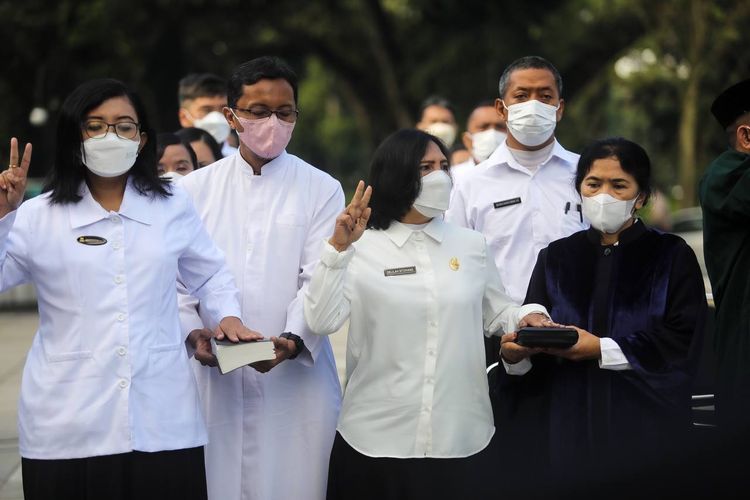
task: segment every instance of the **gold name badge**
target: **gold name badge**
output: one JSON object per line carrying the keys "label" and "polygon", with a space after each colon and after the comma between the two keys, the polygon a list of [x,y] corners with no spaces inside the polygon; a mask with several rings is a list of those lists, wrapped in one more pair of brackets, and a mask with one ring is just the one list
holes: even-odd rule
{"label": "gold name badge", "polygon": [[449,262],[449,267],[454,271],[458,271],[460,267],[460,263],[457,257],[452,257]]}
{"label": "gold name badge", "polygon": [[81,236],[77,238],[77,242],[86,245],[97,246],[106,244],[108,242],[105,238],[97,236]]}

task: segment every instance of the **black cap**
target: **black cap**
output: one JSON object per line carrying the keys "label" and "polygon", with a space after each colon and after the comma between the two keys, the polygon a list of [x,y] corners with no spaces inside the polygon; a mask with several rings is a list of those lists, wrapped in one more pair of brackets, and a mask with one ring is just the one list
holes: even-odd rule
{"label": "black cap", "polygon": [[723,128],[727,128],[740,116],[750,111],[750,78],[732,86],[722,92],[714,101],[711,107],[711,112],[716,118]]}

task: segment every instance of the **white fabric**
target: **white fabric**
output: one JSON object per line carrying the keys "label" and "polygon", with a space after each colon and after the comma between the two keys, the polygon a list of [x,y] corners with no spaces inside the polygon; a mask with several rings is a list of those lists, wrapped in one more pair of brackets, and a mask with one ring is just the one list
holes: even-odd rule
{"label": "white fabric", "polygon": [[[208,424],[209,438],[206,455],[209,498],[214,500],[257,499],[261,500],[321,499],[325,497],[328,462],[340,405],[341,391],[329,340],[308,332],[303,315],[302,295],[319,255],[320,240],[332,233],[336,216],[344,209],[344,197],[340,184],[328,175],[286,152],[264,166],[257,176],[240,154],[236,154],[185,176],[180,182],[193,197],[198,211],[214,241],[226,254],[227,262],[241,292],[242,320],[266,336],[276,336],[287,330],[304,338],[306,349],[294,360],[285,361],[265,375],[246,367],[221,376],[217,369],[194,365]],[[181,317],[185,333],[204,324],[213,327],[210,321],[198,318],[190,300],[181,297]]]}
{"label": "white fabric", "polygon": [[[51,204],[47,194],[32,199],[0,220],[0,290],[30,281],[36,286],[40,323],[24,367],[19,408],[20,453],[23,457],[39,459],[67,459],[128,452],[136,450],[151,452],[201,446],[207,438],[195,383],[179,325],[175,281],[179,273],[187,289],[204,299],[205,311],[215,322],[226,316],[240,316],[237,291],[220,252],[208,237],[187,195],[179,188],[168,198],[151,198],[141,195],[128,183],[119,212],[107,211],[94,200],[85,184],[80,187],[81,202],[68,204]],[[77,240],[82,236],[105,238],[103,245],[85,245]]]}
{"label": "white fabric", "polygon": [[228,142],[224,141],[226,142],[221,143],[221,152],[224,157],[228,157],[233,155],[238,152],[238,148],[231,146]]}
{"label": "white fabric", "polygon": [[524,375],[532,369],[532,364],[529,358],[525,358],[518,362],[513,364],[507,362],[501,357],[502,364],[507,374],[512,375]]}
{"label": "white fabric", "polygon": [[[514,331],[519,320],[531,311],[547,311],[537,304],[518,307],[506,295],[493,261],[487,257],[486,243],[480,234],[434,219],[422,230],[413,230],[395,221],[388,230],[367,230],[359,241],[340,254],[327,242],[305,298],[305,316],[312,330],[320,334],[333,334],[346,320],[350,321],[347,349],[347,382],[338,429],[349,445],[361,453],[374,457],[466,457],[484,449],[494,432],[484,360],[483,329],[492,332]],[[398,275],[386,276],[386,270],[415,266],[415,273],[392,271]]]}
{"label": "white fabric", "polygon": [[[519,164],[509,151],[506,141],[486,161],[454,177],[454,185],[450,207],[446,214],[446,221],[477,230],[485,235],[508,294],[516,302],[523,302],[538,252],[552,241],[586,228],[587,224],[579,219],[581,212],[575,210],[581,199],[575,190],[574,181],[578,155],[565,150],[556,141],[550,158],[533,173]],[[519,198],[522,202],[495,208],[495,202],[503,202]],[[565,207],[569,202],[571,208],[566,212]]]}
{"label": "white fabric", "polygon": [[599,360],[599,368],[617,371],[628,370],[633,369],[620,347],[614,339],[606,337],[600,338],[600,345],[601,357]]}
{"label": "white fabric", "polygon": [[548,145],[537,150],[531,151],[519,150],[511,148],[508,148],[514,159],[522,166],[532,172],[536,171],[539,167],[549,159],[555,146],[555,142],[553,142]]}

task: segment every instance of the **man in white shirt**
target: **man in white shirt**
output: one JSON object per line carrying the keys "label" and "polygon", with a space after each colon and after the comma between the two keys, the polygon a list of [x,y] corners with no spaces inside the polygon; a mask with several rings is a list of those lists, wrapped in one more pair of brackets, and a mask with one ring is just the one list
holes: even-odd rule
{"label": "man in white shirt", "polygon": [[178,117],[181,127],[185,128],[192,127],[200,128],[210,133],[221,147],[222,155],[226,157],[236,152],[237,148],[231,146],[228,142],[231,130],[223,115],[223,108],[227,105],[226,84],[225,80],[216,75],[208,73],[190,74],[180,80],[178,90],[178,98],[179,104]]}
{"label": "man in white shirt", "polygon": [[[221,376],[217,369],[194,364],[209,431],[206,459],[209,498],[216,500],[255,500],[324,499],[326,489],[328,462],[340,405],[341,392],[329,339],[309,333],[303,315],[303,294],[319,256],[321,240],[329,236],[345,202],[341,185],[328,175],[285,151],[297,119],[297,76],[278,58],[262,57],[240,65],[230,78],[224,117],[240,137],[239,152],[182,178],[182,186],[191,194],[205,226],[226,257],[241,294],[242,319],[267,337],[282,334],[292,345],[293,358],[262,362]],[[213,327],[186,297],[181,302],[181,319],[186,332]],[[213,363],[204,346],[196,352],[196,359]]]}
{"label": "man in white shirt", "polygon": [[467,130],[462,135],[461,140],[470,156],[466,161],[452,166],[451,171],[452,176],[458,174],[466,167],[472,167],[486,160],[505,139],[507,135],[507,128],[505,122],[496,110],[493,101],[487,100],[477,104],[467,119]]}
{"label": "man in white shirt", "polygon": [[[562,80],[556,68],[542,57],[528,56],[517,60],[506,68],[499,81],[499,97],[495,102],[495,109],[507,126],[507,139],[485,161],[455,177],[450,207],[445,218],[450,222],[482,232],[485,236],[509,296],[519,304],[523,301],[538,253],[552,241],[586,228],[580,207],[580,198],[574,188],[575,171],[579,155],[566,150],[557,142],[554,133],[556,125],[563,115]],[[491,359],[498,359],[499,345],[493,347]]]}

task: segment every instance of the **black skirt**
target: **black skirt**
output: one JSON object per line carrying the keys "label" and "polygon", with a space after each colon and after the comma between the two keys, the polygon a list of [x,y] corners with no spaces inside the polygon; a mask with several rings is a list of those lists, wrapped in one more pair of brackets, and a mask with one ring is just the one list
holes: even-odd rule
{"label": "black skirt", "polygon": [[494,481],[499,471],[495,442],[496,436],[485,449],[470,457],[445,459],[437,458],[374,458],[361,454],[349,445],[337,431],[333,446],[330,460],[327,493],[327,500],[433,500],[437,498],[466,499],[495,498],[500,488]]}
{"label": "black skirt", "polygon": [[76,459],[43,460],[22,458],[23,487],[25,500],[174,500],[207,500],[207,495],[203,447],[156,452],[151,453],[135,451],[128,453]]}

